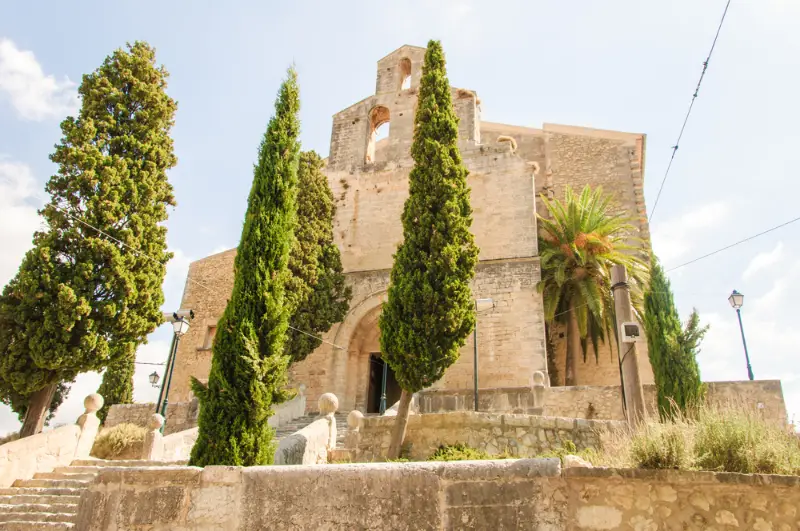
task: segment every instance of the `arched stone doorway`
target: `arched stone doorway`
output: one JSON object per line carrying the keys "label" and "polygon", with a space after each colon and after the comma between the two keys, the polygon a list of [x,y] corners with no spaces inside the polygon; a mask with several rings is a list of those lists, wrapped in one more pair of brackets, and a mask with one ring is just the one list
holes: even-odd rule
{"label": "arched stone doorway", "polygon": [[[378,322],[382,306],[378,305],[369,310],[360,320],[353,330],[349,343],[346,373],[346,386],[344,394],[344,404],[352,404],[352,409],[357,409],[367,413],[378,413],[384,363],[381,357],[380,340],[380,334]],[[392,371],[387,366],[387,408],[399,399],[400,390]]]}

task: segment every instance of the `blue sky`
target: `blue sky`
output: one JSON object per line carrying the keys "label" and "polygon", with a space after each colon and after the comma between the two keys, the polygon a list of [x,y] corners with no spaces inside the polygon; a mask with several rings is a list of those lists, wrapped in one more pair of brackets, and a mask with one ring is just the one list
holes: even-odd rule
{"label": "blue sky", "polygon": [[[169,92],[179,103],[174,135],[178,166],[169,173],[179,201],[168,222],[170,247],[176,253],[165,281],[166,309],[178,308],[188,262],[237,244],[257,147],[272,110],[274,96],[286,68],[294,62],[299,73],[302,93],[302,144],[327,156],[332,114],[374,92],[376,61],[403,44],[424,45],[430,37],[443,40],[452,85],[478,91],[485,120],[535,127],[547,122],[647,133],[645,195],[650,210],[723,8],[725,0],[650,2],[627,0],[546,2],[536,1],[483,2],[467,0],[392,2],[239,2],[235,8],[212,2],[138,2],[134,7],[111,2],[48,3],[0,1],[0,249],[0,284],[12,277],[38,223],[36,215],[45,182],[54,169],[47,156],[59,138],[59,121],[76,109],[75,87],[82,75],[95,69],[112,50],[136,39],[149,41],[171,74]],[[797,216],[800,104],[797,59],[800,54],[800,4],[793,0],[734,1],[651,227],[654,248],[668,268]],[[796,325],[800,295],[800,222],[670,274],[683,317],[695,306],[711,328],[699,358],[704,380],[745,379],[746,371],[735,315],[725,299],[734,287],[747,295],[743,315],[756,378],[782,378],[789,412],[800,416],[800,330]],[[88,374],[81,376],[55,422],[74,422],[84,396],[98,387],[99,375]],[[168,350],[169,330],[164,326],[139,351],[139,361],[163,362]],[[135,379],[137,400],[152,400],[155,392],[146,381],[152,366],[139,365]],[[6,410],[0,410],[0,433],[17,428],[16,419]]]}

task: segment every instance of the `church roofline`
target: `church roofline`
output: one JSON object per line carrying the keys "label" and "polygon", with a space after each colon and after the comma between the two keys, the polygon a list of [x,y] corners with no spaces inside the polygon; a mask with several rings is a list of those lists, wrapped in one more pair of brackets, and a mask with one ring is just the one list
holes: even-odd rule
{"label": "church roofline", "polygon": [[424,47],[417,46],[405,44],[394,50],[388,54],[382,57],[378,60],[378,62],[382,61],[387,58],[395,54],[401,50],[404,49],[408,48],[425,51],[427,49]]}

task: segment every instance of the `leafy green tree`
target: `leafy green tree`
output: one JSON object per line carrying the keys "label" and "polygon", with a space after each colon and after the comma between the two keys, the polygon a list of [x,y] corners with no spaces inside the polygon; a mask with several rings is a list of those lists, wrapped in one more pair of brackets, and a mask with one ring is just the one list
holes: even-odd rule
{"label": "leafy green tree", "polygon": [[436,382],[458,358],[460,348],[476,323],[471,285],[479,252],[470,230],[472,215],[466,178],[468,173],[458,149],[458,119],[452,105],[450,86],[446,74],[444,53],[439,41],[429,41],[424,61],[411,153],[415,163],[409,175],[409,193],[402,216],[404,240],[395,254],[387,300],[380,317],[382,355],[394,371],[402,391],[388,457],[398,457],[408,421],[408,412],[412,394]]}
{"label": "leafy green tree", "polygon": [[135,357],[130,357],[122,358],[110,364],[104,373],[101,384],[97,392],[104,397],[104,406],[96,413],[99,419],[104,422],[111,406],[117,404],[129,404],[133,402],[133,377],[135,370]]}
{"label": "leafy green tree", "polygon": [[323,161],[315,151],[301,152],[298,171],[297,221],[294,240],[289,259],[290,278],[286,290],[287,303],[290,311],[290,328],[287,332],[286,351],[292,363],[303,360],[321,344],[320,336],[329,330],[334,323],[341,322],[348,311],[352,290],[345,283],[339,250],[333,240],[333,220],[335,213],[335,203],[326,176],[322,173]]}
{"label": "leafy green tree", "polygon": [[190,464],[195,466],[222,465],[248,466],[270,464],[274,457],[273,431],[268,424],[273,405],[287,399],[285,388],[289,358],[283,351],[289,316],[285,287],[289,278],[288,261],[295,226],[299,143],[299,92],[295,70],[290,69],[279,91],[275,105],[275,115],[270,121],[260,146],[240,242],[234,264],[234,287],[227,306],[219,322],[213,346],[212,364],[207,387],[193,379],[193,388],[200,401],[199,434],[191,455]]}
{"label": "leafy green tree", "polygon": [[[1,402],[9,406],[17,415],[20,422],[24,422],[30,397],[17,394],[12,390],[8,390],[2,393]],[[56,414],[57,410],[69,394],[70,386],[73,382],[59,382],[56,387],[53,397],[49,406],[44,424],[48,425]]]}
{"label": "leafy green tree", "polygon": [[693,310],[686,324],[682,326],[677,309],[674,303],[670,283],[657,259],[654,255],[651,259],[650,281],[644,296],[644,324],[648,345],[648,352],[655,379],[659,412],[663,419],[672,417],[676,406],[680,412],[685,412],[697,403],[702,398],[704,388],[696,358],[702,340],[709,326],[701,327],[698,312]]}
{"label": "leafy green tree", "polygon": [[634,229],[624,214],[614,211],[610,196],[604,195],[602,189],[593,190],[587,185],[580,195],[575,195],[571,188],[567,187],[564,202],[542,198],[548,212],[547,218],[537,214],[539,225],[539,251],[541,263],[541,279],[536,288],[543,294],[545,318],[551,328],[556,324],[565,326],[567,346],[565,386],[576,385],[576,362],[582,354],[585,362],[589,342],[598,356],[599,343],[610,342],[614,334],[614,305],[610,276],[612,266],[619,264],[627,267],[632,285],[631,296],[635,311],[641,312],[641,292],[635,288],[640,285],[644,265],[634,252],[639,250],[628,244]]}
{"label": "leafy green tree", "polygon": [[170,255],[166,248],[167,207],[176,203],[165,172],[176,164],[170,132],[177,104],[165,93],[168,72],[155,64],[155,49],[140,41],[124,49],[118,49],[93,73],[85,75],[78,90],[83,102],[77,118],[69,117],[61,123],[63,137],[50,158],[59,167],[45,187],[51,198],[40,212],[48,227],[34,235],[33,247],[24,257],[17,275],[7,284],[0,299],[0,390],[30,397],[21,433],[22,437],[39,432],[59,382],[71,381],[81,372],[99,370],[120,359],[132,358],[136,349],[162,320],[159,308],[164,298],[161,287]]}

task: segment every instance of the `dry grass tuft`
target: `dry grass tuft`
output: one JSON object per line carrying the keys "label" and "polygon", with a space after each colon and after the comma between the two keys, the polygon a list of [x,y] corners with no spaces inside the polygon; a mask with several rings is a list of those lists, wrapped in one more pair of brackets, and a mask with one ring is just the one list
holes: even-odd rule
{"label": "dry grass tuft", "polygon": [[124,423],[107,429],[102,430],[95,440],[91,453],[92,456],[102,459],[138,459],[141,455],[143,444],[147,429],[130,423]]}

